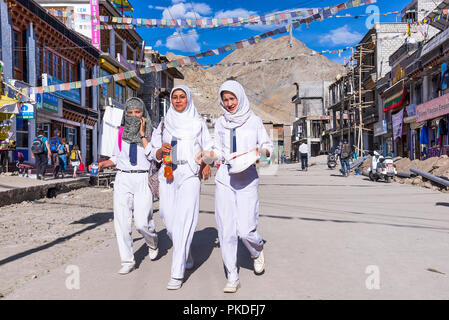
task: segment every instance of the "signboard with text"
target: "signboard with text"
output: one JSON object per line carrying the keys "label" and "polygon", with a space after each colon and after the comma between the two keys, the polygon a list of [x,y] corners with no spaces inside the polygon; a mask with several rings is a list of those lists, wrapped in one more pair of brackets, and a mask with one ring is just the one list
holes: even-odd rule
{"label": "signboard with text", "polygon": [[49,93],[45,93],[41,94],[36,94],[37,109],[43,109],[51,112],[58,113],[58,101],[59,103],[58,97],[55,96]]}
{"label": "signboard with text", "polygon": [[416,107],[416,112],[417,122],[420,122],[432,119],[449,113],[449,94],[447,94],[442,96],[435,99],[431,100]]}
{"label": "signboard with text", "polygon": [[[98,19],[94,18],[91,20],[92,36],[92,44],[99,50],[101,50],[100,33],[100,28],[99,30],[100,23]],[[99,14],[99,0],[90,0],[91,11],[91,15],[95,17],[100,15]]]}
{"label": "signboard with text", "polygon": [[[64,99],[68,100],[77,104],[81,104],[81,93],[80,89],[72,89],[70,90],[57,91],[53,94]],[[47,86],[63,84],[64,82],[61,81],[47,74],[43,74],[42,76],[42,80],[43,86]]]}

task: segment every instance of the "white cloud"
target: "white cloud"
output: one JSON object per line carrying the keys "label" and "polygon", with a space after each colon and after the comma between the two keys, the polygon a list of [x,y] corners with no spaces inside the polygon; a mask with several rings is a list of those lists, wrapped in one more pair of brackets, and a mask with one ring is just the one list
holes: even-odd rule
{"label": "white cloud", "polygon": [[165,10],[166,8],[167,7],[157,6],[149,5],[148,8],[150,9],[161,10]]}
{"label": "white cloud", "polygon": [[355,31],[351,31],[348,25],[343,26],[343,27],[333,30],[326,34],[320,37],[319,42],[322,44],[343,45],[347,45],[355,43],[361,40],[363,35],[360,33]]}
{"label": "white cloud", "polygon": [[201,15],[208,15],[212,13],[212,9],[208,4],[202,3],[184,3],[178,0],[178,3],[174,2],[173,1],[174,5],[165,9],[162,14],[164,19],[174,19],[187,18],[194,19],[204,17]]}
{"label": "white cloud", "polygon": [[157,41],[154,46],[157,47],[159,47],[163,45],[163,44],[161,40],[157,40]]}
{"label": "white cloud", "polygon": [[190,30],[187,34],[175,32],[172,36],[168,38],[165,46],[171,50],[177,50],[187,52],[200,52],[201,46],[198,41],[199,40],[199,36],[195,30]]}
{"label": "white cloud", "polygon": [[215,15],[215,18],[222,18],[241,17],[245,17],[253,15],[257,15],[257,12],[253,11],[249,11],[245,9],[239,8],[238,9],[230,10],[223,11],[223,10],[218,11]]}

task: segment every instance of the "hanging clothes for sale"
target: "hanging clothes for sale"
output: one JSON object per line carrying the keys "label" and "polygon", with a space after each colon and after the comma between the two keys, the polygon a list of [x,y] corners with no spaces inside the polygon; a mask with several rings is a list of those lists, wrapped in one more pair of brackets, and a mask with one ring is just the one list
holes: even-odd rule
{"label": "hanging clothes for sale", "polygon": [[421,128],[420,139],[420,144],[423,145],[427,145],[429,143],[428,134],[427,125],[425,125]]}

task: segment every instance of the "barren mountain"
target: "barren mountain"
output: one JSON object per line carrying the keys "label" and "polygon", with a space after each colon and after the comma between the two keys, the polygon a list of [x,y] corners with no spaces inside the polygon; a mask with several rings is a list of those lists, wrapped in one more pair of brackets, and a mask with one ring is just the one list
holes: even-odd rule
{"label": "barren mountain", "polygon": [[[232,77],[243,85],[250,101],[254,112],[264,120],[268,120],[278,123],[291,124],[294,120],[294,107],[290,99],[296,94],[296,87],[292,84],[295,82],[332,81],[339,73],[343,73],[343,66],[331,61],[324,56],[318,54],[312,55],[313,50],[307,48],[305,44],[294,38],[290,47],[288,36],[275,39],[267,38],[254,45],[233,52],[220,62],[228,64],[232,63],[251,62],[263,59],[277,59],[295,56],[295,60],[284,60],[272,62],[267,61],[244,66],[240,64],[229,67],[215,66],[206,70],[199,67],[185,67],[180,70],[186,79],[176,82],[185,84],[191,88],[194,96],[195,104],[199,112],[215,115],[221,114],[218,97],[219,86],[226,80]],[[173,59],[175,55],[167,54],[168,59]]]}

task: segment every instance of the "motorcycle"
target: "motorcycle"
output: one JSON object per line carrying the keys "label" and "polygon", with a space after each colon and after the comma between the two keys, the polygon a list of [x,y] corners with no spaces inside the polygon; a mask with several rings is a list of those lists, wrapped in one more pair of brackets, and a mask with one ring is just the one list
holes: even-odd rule
{"label": "motorcycle", "polygon": [[338,154],[338,150],[336,148],[336,150],[330,153],[329,154],[327,160],[327,164],[329,169],[335,169],[337,165]]}
{"label": "motorcycle", "polygon": [[377,181],[380,179],[384,179],[387,183],[391,183],[392,179],[397,175],[397,169],[393,162],[393,157],[385,157],[378,152],[374,150],[373,154],[369,173],[369,177],[371,181]]}

